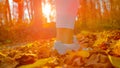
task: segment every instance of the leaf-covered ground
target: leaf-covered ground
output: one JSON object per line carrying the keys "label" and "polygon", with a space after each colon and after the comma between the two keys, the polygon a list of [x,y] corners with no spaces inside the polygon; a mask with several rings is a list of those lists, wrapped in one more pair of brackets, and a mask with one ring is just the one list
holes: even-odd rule
{"label": "leaf-covered ground", "polygon": [[54,38],[47,40],[40,40],[20,45],[9,45],[11,46],[4,45],[0,46],[0,68],[114,68],[115,66],[114,64],[112,65],[108,57],[109,56],[111,55],[116,57],[120,57],[120,31],[118,30],[110,30],[112,31],[95,32],[91,32],[83,31],[80,33],[76,35],[76,36],[81,47],[78,52],[69,51],[64,55],[60,55],[52,48],[55,40],[55,38]]}

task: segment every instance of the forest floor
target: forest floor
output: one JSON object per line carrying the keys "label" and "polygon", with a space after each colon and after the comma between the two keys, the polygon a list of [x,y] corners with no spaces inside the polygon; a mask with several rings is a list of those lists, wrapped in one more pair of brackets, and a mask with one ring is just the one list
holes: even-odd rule
{"label": "forest floor", "polygon": [[[114,68],[115,66],[119,68],[120,66],[120,30],[110,30],[108,31],[96,32],[80,31],[82,32],[76,35],[76,36],[81,47],[78,52],[69,51],[64,55],[59,55],[54,49],[53,51],[53,46],[55,39],[56,38],[54,38],[47,40],[39,40],[32,42],[13,45],[1,45],[0,48],[0,68],[103,68]],[[114,58],[118,58],[117,61],[112,59],[111,56],[114,56]]]}

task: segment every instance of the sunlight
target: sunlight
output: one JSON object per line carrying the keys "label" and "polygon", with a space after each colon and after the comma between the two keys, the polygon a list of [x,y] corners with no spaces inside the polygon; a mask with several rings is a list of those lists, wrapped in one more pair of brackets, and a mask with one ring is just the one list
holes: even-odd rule
{"label": "sunlight", "polygon": [[42,10],[43,14],[47,20],[47,23],[49,23],[53,21],[54,21],[55,14],[54,9],[53,9],[51,4],[50,4],[48,0],[44,0],[46,1],[42,2]]}

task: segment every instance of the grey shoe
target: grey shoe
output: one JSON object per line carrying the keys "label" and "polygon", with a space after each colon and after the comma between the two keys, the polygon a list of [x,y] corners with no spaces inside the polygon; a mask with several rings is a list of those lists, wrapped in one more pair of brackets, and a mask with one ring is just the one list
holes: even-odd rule
{"label": "grey shoe", "polygon": [[56,49],[58,53],[62,55],[66,53],[68,49],[63,43],[59,41],[55,41],[54,45],[54,49]]}

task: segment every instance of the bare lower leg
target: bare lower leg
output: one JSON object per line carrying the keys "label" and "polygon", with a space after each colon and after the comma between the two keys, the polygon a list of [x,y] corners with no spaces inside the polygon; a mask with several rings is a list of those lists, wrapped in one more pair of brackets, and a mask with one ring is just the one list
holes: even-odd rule
{"label": "bare lower leg", "polygon": [[73,36],[74,32],[73,34],[73,29],[65,28],[57,28],[57,38],[56,36],[57,41],[61,41],[62,43],[69,44],[73,43]]}

